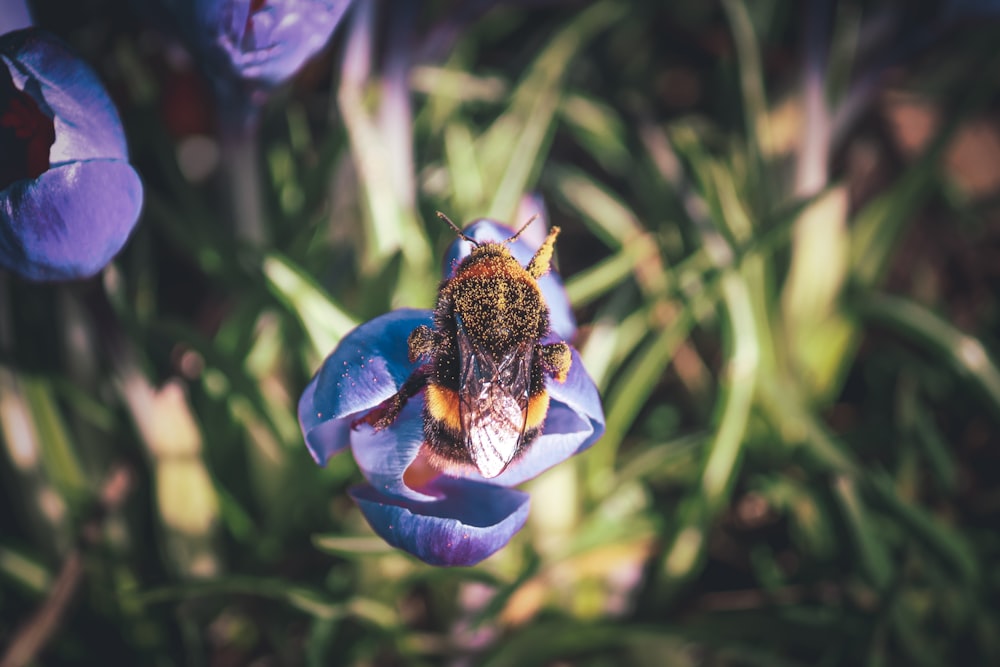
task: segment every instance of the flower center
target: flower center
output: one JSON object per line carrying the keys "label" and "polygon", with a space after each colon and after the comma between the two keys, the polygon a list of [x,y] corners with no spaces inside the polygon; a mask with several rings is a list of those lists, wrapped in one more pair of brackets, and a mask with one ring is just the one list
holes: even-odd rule
{"label": "flower center", "polygon": [[406,485],[412,489],[417,490],[426,490],[429,484],[437,478],[441,476],[441,471],[432,464],[428,458],[425,445],[421,450],[417,457],[403,473],[403,480]]}
{"label": "flower center", "polygon": [[55,140],[54,121],[44,114],[31,96],[16,88],[7,68],[0,63],[0,157],[0,192],[18,180],[36,178],[49,169],[49,151]]}

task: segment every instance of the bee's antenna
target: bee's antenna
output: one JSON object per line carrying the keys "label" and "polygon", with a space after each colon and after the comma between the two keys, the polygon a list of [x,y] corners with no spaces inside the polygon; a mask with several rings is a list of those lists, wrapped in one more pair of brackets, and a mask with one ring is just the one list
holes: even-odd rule
{"label": "bee's antenna", "polygon": [[481,244],[463,233],[462,229],[460,228],[443,213],[438,210],[436,213],[438,217],[447,223],[457,234],[462,239],[471,243],[477,247]]}
{"label": "bee's antenna", "polygon": [[531,225],[539,216],[538,212],[529,218],[514,235],[504,241],[504,243],[511,243],[517,240],[519,237],[527,228],[530,224]]}

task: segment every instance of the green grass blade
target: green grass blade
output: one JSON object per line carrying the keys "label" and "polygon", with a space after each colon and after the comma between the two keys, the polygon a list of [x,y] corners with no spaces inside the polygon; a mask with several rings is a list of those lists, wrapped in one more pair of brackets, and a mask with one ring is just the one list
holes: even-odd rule
{"label": "green grass blade", "polygon": [[507,157],[499,162],[502,166],[493,198],[489,207],[488,217],[500,220],[509,220],[515,212],[523,194],[529,190],[547,153],[546,147],[550,141],[555,117],[563,96],[563,77],[570,71],[569,64],[582,47],[600,31],[626,13],[626,4],[606,0],[592,5],[575,16],[573,20],[551,40],[523,81],[513,93],[514,106],[505,116],[500,118],[490,131],[493,135],[485,145],[484,160],[487,164],[493,163],[501,153]]}
{"label": "green grass blade", "polygon": [[263,269],[270,289],[289,309],[301,323],[308,335],[316,357],[320,359],[329,353],[344,335],[356,326],[357,322],[344,311],[307,273],[297,266],[288,258],[272,251],[264,260]]}
{"label": "green grass blade", "polygon": [[973,383],[985,398],[990,409],[996,416],[1000,418],[1000,371],[980,340],[961,331],[937,314],[913,301],[884,294],[870,293],[858,301],[857,305],[861,313],[866,319],[888,327],[911,340],[939,358],[944,359],[959,376]]}

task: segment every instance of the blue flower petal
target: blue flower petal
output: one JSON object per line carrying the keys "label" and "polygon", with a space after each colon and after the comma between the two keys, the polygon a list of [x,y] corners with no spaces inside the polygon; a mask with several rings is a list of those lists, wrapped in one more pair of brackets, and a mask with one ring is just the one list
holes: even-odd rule
{"label": "blue flower petal", "polygon": [[409,335],[418,325],[432,325],[432,311],[415,309],[398,309],[362,324],[347,334],[323,364],[318,374],[314,402],[321,419],[340,418],[373,408],[394,394],[420,364],[409,362],[407,340]]}
{"label": "blue flower petal", "polygon": [[[576,331],[576,321],[560,277],[553,269],[537,281],[550,312],[550,327],[563,340],[571,341]],[[465,235],[477,241],[502,241],[511,237],[516,231],[492,220],[481,219],[462,230]],[[473,246],[468,242],[457,238],[449,247],[445,257],[445,276],[451,278],[459,261],[471,253]],[[512,254],[523,266],[527,266],[538,247],[526,243],[523,236],[509,246]]]}
{"label": "blue flower petal", "polygon": [[407,339],[412,330],[422,324],[431,324],[431,310],[399,309],[378,317],[357,327],[347,334],[324,362],[300,399],[298,410],[300,424],[312,456],[322,465],[332,456],[347,446],[351,422],[361,413],[372,409],[396,393],[419,364],[409,362]]}
{"label": "blue flower petal", "polygon": [[32,97],[39,106],[55,123],[56,140],[50,151],[50,164],[55,166],[73,161],[97,159],[127,159],[127,146],[118,113],[94,71],[55,36],[37,28],[29,28],[0,36],[0,58],[9,70],[15,86]]}
{"label": "blue flower petal", "polygon": [[411,399],[394,422],[387,428],[377,431],[366,425],[361,425],[351,434],[350,443],[355,460],[370,484],[381,493],[401,500],[428,501],[434,497],[409,487],[404,481],[404,473],[417,457],[424,440],[422,410],[424,402],[422,394]]}
{"label": "blue flower petal", "polygon": [[349,444],[350,428],[350,419],[324,419],[319,411],[315,407],[314,396],[318,378],[318,373],[310,382],[300,398],[298,405],[298,418],[305,442],[310,453],[319,465],[325,466],[330,457],[340,452]]}
{"label": "blue flower petal", "polygon": [[572,366],[564,384],[548,377],[547,387],[551,400],[542,435],[535,441],[524,455],[510,465],[506,471],[490,481],[507,486],[514,486],[533,478],[551,467],[590,447],[603,435],[605,428],[605,419],[600,397],[596,387],[584,368],[577,351],[572,348]]}
{"label": "blue flower petal", "polygon": [[529,497],[524,493],[484,483],[441,477],[432,484],[438,498],[431,502],[415,502],[384,496],[371,486],[363,486],[352,489],[351,493],[372,528],[387,542],[412,554],[431,565],[442,566],[472,566],[490,556],[508,543],[512,536],[523,527],[529,511]]}
{"label": "blue flower petal", "polygon": [[36,179],[16,181],[0,193],[0,263],[32,280],[58,280],[88,277],[99,271],[124,245],[138,217],[142,202],[142,185],[136,172],[126,162],[96,160],[73,163],[48,170]]}

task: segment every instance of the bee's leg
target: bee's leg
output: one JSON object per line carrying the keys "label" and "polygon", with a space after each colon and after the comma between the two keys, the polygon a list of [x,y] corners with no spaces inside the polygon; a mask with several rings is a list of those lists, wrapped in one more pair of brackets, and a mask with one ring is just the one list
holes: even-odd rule
{"label": "bee's leg", "polygon": [[426,386],[428,372],[426,366],[421,366],[404,382],[397,393],[390,397],[374,408],[364,416],[351,423],[352,428],[356,428],[363,423],[371,426],[377,431],[384,429],[394,422],[409,399],[416,394]]}
{"label": "bee's leg", "polygon": [[569,346],[564,342],[543,345],[536,345],[535,355],[537,355],[546,371],[552,375],[558,382],[565,382],[572,363],[572,358]]}
{"label": "bee's leg", "polygon": [[429,327],[425,325],[420,325],[413,330],[408,338],[409,361],[413,362],[422,356],[429,356],[435,348],[437,343],[437,337],[434,331]]}
{"label": "bee's leg", "polygon": [[527,270],[530,275],[536,279],[546,274],[549,270],[554,247],[554,242],[560,231],[559,226],[553,226],[545,240],[536,252],[529,263]]}

